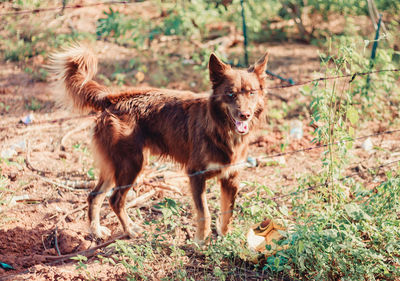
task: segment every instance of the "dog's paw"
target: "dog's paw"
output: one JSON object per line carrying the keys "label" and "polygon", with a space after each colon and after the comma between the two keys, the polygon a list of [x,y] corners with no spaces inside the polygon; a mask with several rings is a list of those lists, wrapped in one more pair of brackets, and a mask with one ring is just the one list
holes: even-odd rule
{"label": "dog's paw", "polygon": [[194,242],[200,246],[203,246],[207,243],[206,242],[205,240],[198,237],[194,237]]}
{"label": "dog's paw", "polygon": [[128,234],[130,238],[136,238],[141,235],[141,234],[144,230],[143,228],[133,223],[132,224],[131,223],[127,229],[126,228],[126,233]]}
{"label": "dog's paw", "polygon": [[224,234],[222,233],[221,226],[220,218],[217,218],[216,221],[216,229],[217,233],[219,236],[223,236]]}
{"label": "dog's paw", "polygon": [[91,227],[91,231],[93,235],[97,238],[104,239],[110,236],[111,236],[111,230],[108,228],[104,226],[98,225],[92,225]]}
{"label": "dog's paw", "polygon": [[217,218],[216,223],[216,230],[218,235],[220,236],[224,236],[229,233],[230,229],[230,226],[229,225],[225,225],[225,227],[223,227],[221,222],[221,218]]}

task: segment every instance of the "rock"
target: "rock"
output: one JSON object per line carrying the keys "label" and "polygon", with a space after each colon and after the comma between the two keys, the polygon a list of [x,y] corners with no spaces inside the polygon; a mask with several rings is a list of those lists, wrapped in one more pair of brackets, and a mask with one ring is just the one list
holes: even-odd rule
{"label": "rock", "polygon": [[371,139],[369,138],[368,138],[362,143],[361,147],[363,147],[361,148],[368,152],[371,152],[373,148],[373,144]]}
{"label": "rock", "polygon": [[76,232],[72,230],[66,229],[64,229],[59,231],[58,236],[58,246],[61,253],[62,254],[67,254],[75,252],[80,248],[82,243],[84,240],[84,238]]}

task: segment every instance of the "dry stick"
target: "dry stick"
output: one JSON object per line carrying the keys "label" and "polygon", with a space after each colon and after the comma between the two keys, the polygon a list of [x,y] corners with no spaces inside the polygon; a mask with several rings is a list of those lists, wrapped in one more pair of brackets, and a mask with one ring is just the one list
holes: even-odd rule
{"label": "dry stick", "polygon": [[82,124],[76,128],[72,130],[71,130],[62,137],[60,144],[60,148],[61,150],[65,150],[65,143],[68,138],[72,135],[84,129],[90,125],[92,124],[90,123],[84,123]]}
{"label": "dry stick", "polygon": [[75,189],[92,189],[94,186],[95,188],[96,182],[94,181],[81,181],[83,180],[75,181],[66,180],[61,183],[67,186],[69,186]]}
{"label": "dry stick", "polygon": [[180,195],[182,195],[181,191],[176,187],[165,183],[159,182],[155,182],[143,181],[143,184],[151,186],[155,188],[163,189],[164,190],[171,191]]}
{"label": "dry stick", "polygon": [[56,182],[45,177],[39,174],[33,173],[30,174],[39,178],[43,181],[57,186],[71,191],[86,191],[82,189],[76,189],[59,182]]}
{"label": "dry stick", "polygon": [[88,207],[86,204],[69,212],[63,215],[56,223],[56,225],[57,225],[68,217],[68,216],[80,211],[83,210]]}
{"label": "dry stick", "polygon": [[27,153],[25,161],[26,165],[27,168],[32,171],[38,173],[42,174],[51,173],[50,171],[46,171],[42,170],[36,168],[32,165],[30,156],[31,152],[30,142],[29,139],[25,142],[27,142]]}
{"label": "dry stick", "polygon": [[151,198],[151,197],[157,192],[153,189],[148,192],[134,199],[126,205],[126,208],[136,207],[137,206],[144,203],[145,202]]}
{"label": "dry stick", "polygon": [[59,262],[67,260],[78,255],[80,255],[88,257],[93,256],[97,250],[106,247],[111,244],[118,240],[122,239],[129,238],[129,234],[122,234],[108,241],[89,249],[65,255],[57,256],[51,256],[47,255],[42,257],[48,260],[59,261]]}
{"label": "dry stick", "polygon": [[[379,12],[375,4],[374,0],[367,0],[368,8],[372,23],[373,23],[375,30],[377,29],[377,22],[379,18]],[[382,20],[381,25],[382,29],[385,35],[386,33],[387,35],[387,31],[384,23]]]}

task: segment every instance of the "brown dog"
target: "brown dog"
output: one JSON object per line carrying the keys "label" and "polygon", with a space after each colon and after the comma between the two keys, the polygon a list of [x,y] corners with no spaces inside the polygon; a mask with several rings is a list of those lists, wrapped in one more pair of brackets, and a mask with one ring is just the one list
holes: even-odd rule
{"label": "brown dog", "polygon": [[92,80],[97,70],[97,61],[91,52],[80,46],[75,46],[53,56],[50,67],[63,88],[62,94],[71,102],[74,107],[82,111],[93,110],[100,112],[100,116],[97,118],[93,136],[94,154],[100,169],[100,177],[97,185],[88,197],[90,227],[95,236],[102,237],[110,235],[110,229],[100,225],[99,218],[100,208],[107,192],[115,185],[117,186],[109,200],[125,231],[133,238],[142,230],[128,216],[125,209],[126,195],[144,166],[144,151],[148,149],[151,153],[169,157],[185,166],[190,179],[190,185],[197,216],[197,231],[195,237],[196,241],[202,241],[209,235],[211,221],[205,194],[207,179],[218,175],[221,186],[221,215],[219,223],[219,233],[225,235],[228,231],[235,199],[238,189],[238,173],[232,164],[245,160],[250,135],[262,118],[264,106],[265,74],[268,53],[247,70],[235,70],[212,54],[209,61],[209,68],[213,91],[211,95],[202,95],[189,92],[150,88],[136,88],[123,92],[113,93],[105,87]]}

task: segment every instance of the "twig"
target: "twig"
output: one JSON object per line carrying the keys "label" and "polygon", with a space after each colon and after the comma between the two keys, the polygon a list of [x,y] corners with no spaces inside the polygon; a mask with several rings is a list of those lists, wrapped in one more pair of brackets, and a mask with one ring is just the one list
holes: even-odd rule
{"label": "twig", "polygon": [[153,187],[157,188],[174,192],[180,194],[178,195],[182,195],[181,191],[177,188],[177,187],[160,182],[155,182],[143,181],[143,184],[152,186]]}
{"label": "twig", "polygon": [[39,178],[43,181],[57,186],[72,191],[86,191],[82,189],[76,189],[59,182],[54,181],[48,178],[36,173],[30,173],[33,175]]}
{"label": "twig", "polygon": [[27,168],[32,171],[37,173],[44,174],[48,174],[52,173],[50,171],[46,171],[42,170],[36,168],[32,165],[30,156],[31,152],[30,141],[28,140],[30,139],[26,140],[27,146],[27,153],[25,161],[26,165]]}
{"label": "twig", "polygon": [[[367,0],[368,8],[372,23],[373,23],[375,30],[377,29],[377,21],[379,18],[379,12],[375,4],[374,0]],[[383,21],[382,20],[381,25],[382,29],[385,35],[386,33],[387,35],[387,30]]]}
{"label": "twig", "polygon": [[67,186],[71,187],[75,189],[92,189],[96,184],[96,182],[94,181],[74,181],[66,180],[61,183]]}
{"label": "twig", "polygon": [[97,250],[106,247],[111,244],[115,242],[117,240],[122,239],[129,238],[129,234],[122,234],[108,241],[89,249],[65,255],[55,256],[51,256],[47,255],[43,256],[42,257],[48,260],[59,261],[64,261],[69,259],[78,255],[80,255],[88,257],[93,256]]}
{"label": "twig", "polygon": [[63,184],[58,182],[56,182],[42,176],[38,175],[43,181],[57,186],[60,187],[61,187],[68,190],[75,191],[80,189],[76,189]]}
{"label": "twig", "polygon": [[76,133],[84,129],[90,125],[91,125],[91,121],[90,123],[84,123],[79,126],[76,128],[72,130],[71,130],[64,135],[61,140],[60,145],[60,149],[64,151],[66,150],[66,148],[65,143],[68,138],[75,133]]}
{"label": "twig", "polygon": [[69,212],[63,215],[56,223],[57,226],[61,221],[65,220],[68,216],[85,209],[86,207],[87,209],[87,205],[85,203],[84,205],[78,208],[76,208]]}
{"label": "twig", "polygon": [[61,253],[58,246],[58,240],[57,236],[58,234],[57,229],[57,225],[54,232],[54,240],[55,246],[58,256],[61,256]]}
{"label": "twig", "polygon": [[141,204],[142,204],[151,198],[151,197],[157,192],[153,189],[148,192],[136,198],[127,204],[126,207],[127,208],[135,207]]}

